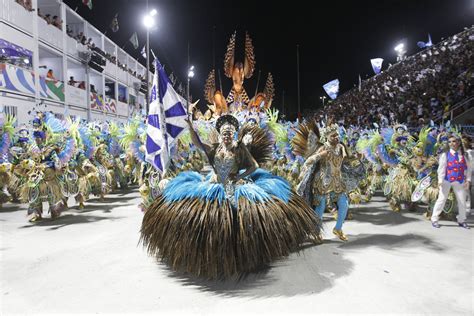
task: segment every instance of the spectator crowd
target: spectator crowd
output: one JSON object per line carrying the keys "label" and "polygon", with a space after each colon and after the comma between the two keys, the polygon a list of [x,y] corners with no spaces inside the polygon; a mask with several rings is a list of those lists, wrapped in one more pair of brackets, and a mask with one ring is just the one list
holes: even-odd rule
{"label": "spectator crowd", "polygon": [[326,117],[345,126],[372,126],[373,122],[383,127],[397,123],[405,123],[410,127],[417,127],[427,124],[431,120],[440,119],[450,111],[455,104],[474,95],[474,26],[437,44],[427,48],[391,66],[381,73],[361,83],[360,87],[356,87],[343,94],[320,110],[315,113],[320,118]]}
{"label": "spectator crowd", "polygon": [[24,7],[27,11],[33,11],[32,2],[32,0],[16,0],[14,1]]}
{"label": "spectator crowd", "polygon": [[[117,65],[119,68],[142,81],[146,80],[145,75],[139,74],[134,70],[128,68],[127,64],[122,62],[118,60],[116,56],[104,51],[95,45],[91,37],[87,38],[82,31],[78,31],[76,35],[70,26],[66,24],[66,32],[68,36],[74,39],[79,43],[87,47],[87,49],[96,51],[101,55],[108,61]],[[56,27],[61,30],[63,26],[63,21],[59,16],[55,15],[51,16],[50,13],[43,14],[38,7],[37,12],[38,16],[44,19],[47,23]],[[14,0],[19,4],[29,11],[34,11],[31,0]],[[21,65],[23,66],[27,66],[31,67],[31,65]]]}
{"label": "spectator crowd", "polygon": [[87,38],[82,31],[78,32],[75,36],[72,29],[66,24],[66,31],[68,36],[74,39],[79,43],[87,47],[87,49],[92,50],[98,53],[108,61],[112,63],[117,65],[122,70],[127,72],[142,81],[146,79],[144,75],[139,74],[134,70],[130,69],[126,64],[119,61],[116,56],[104,51],[95,45],[91,37]]}

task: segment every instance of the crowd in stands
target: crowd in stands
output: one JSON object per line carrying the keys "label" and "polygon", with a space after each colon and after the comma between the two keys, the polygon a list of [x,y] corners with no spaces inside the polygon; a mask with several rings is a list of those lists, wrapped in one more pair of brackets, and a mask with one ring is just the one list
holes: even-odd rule
{"label": "crowd in stands", "polygon": [[27,11],[33,11],[32,4],[32,0],[16,0],[14,1],[24,7]]}
{"label": "crowd in stands", "polygon": [[[47,22],[47,24],[50,24],[56,27],[61,30],[62,30],[62,25],[63,21],[60,17],[56,15],[52,16],[49,13],[45,14],[41,13],[41,11],[39,7],[37,10],[37,14]],[[19,4],[25,8],[26,10],[31,12],[34,11],[32,4],[32,0],[15,0],[15,2]]]}
{"label": "crowd in stands", "polygon": [[379,74],[367,80],[363,81],[360,87],[356,87],[343,94],[320,110],[315,113],[318,117],[326,117],[346,126],[371,126],[374,122],[381,126],[385,126],[397,123],[405,123],[410,127],[417,127],[427,124],[431,119],[441,118],[449,112],[453,105],[469,97],[474,95],[474,26],[439,43],[401,61]]}
{"label": "crowd in stands", "polygon": [[[117,60],[117,57],[109,53],[105,52],[96,46],[92,39],[85,36],[83,32],[80,32],[74,35],[74,31],[70,27],[69,25],[66,25],[66,32],[68,36],[75,39],[79,43],[85,46],[90,50],[95,50],[100,54],[107,60],[112,63],[117,64],[118,67],[124,71],[125,71],[142,81],[146,79],[144,75],[139,74],[134,70],[129,68],[126,64],[121,62]],[[51,14],[43,14],[39,7],[37,10],[37,15],[44,19],[47,23],[53,25],[62,31],[62,26],[63,22],[61,18],[57,15],[51,16]],[[14,0],[19,4],[23,6],[26,10],[30,11],[34,11],[32,4],[32,0]]]}
{"label": "crowd in stands", "polygon": [[49,69],[47,73],[46,78],[52,80],[56,81],[57,80],[52,69]]}
{"label": "crowd in stands", "polygon": [[79,43],[85,46],[90,50],[96,51],[98,53],[102,56],[108,61],[112,63],[117,65],[122,70],[127,72],[142,81],[146,79],[143,75],[139,74],[134,70],[130,69],[125,63],[118,61],[116,56],[104,51],[95,45],[91,37],[87,38],[82,31],[74,35],[72,29],[66,24],[66,29],[67,35],[74,39]]}
{"label": "crowd in stands", "polygon": [[85,81],[76,81],[73,76],[70,76],[70,80],[68,81],[68,85],[74,86],[74,87],[85,90]]}
{"label": "crowd in stands", "polygon": [[47,14],[43,15],[41,12],[40,8],[37,9],[38,16],[39,16],[44,19],[47,23],[56,27],[60,30],[62,30],[62,24],[63,22],[61,18],[56,15],[55,15],[51,17],[51,14]]}

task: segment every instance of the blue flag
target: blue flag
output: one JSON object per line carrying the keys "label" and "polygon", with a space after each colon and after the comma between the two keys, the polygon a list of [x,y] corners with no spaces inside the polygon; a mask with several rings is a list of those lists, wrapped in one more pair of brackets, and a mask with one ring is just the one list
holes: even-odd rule
{"label": "blue flag", "polygon": [[371,63],[373,70],[375,74],[379,74],[381,70],[382,66],[383,60],[382,58],[373,58],[375,59],[371,59]]}
{"label": "blue flag", "polygon": [[155,72],[153,78],[153,83],[150,95],[150,106],[148,116],[148,120],[146,146],[146,161],[153,165],[159,172],[164,173],[169,165],[170,157],[170,149],[175,141],[187,127],[186,119],[187,115],[184,104],[186,104],[185,100],[174,90],[162,66],[156,58],[155,60]]}
{"label": "blue flag", "polygon": [[322,86],[331,99],[335,100],[337,96],[339,91],[339,81],[340,80],[336,79],[329,82]]}
{"label": "blue flag", "polygon": [[428,42],[424,43],[426,42],[421,41],[417,42],[417,46],[420,48],[424,48],[433,46],[432,45],[432,42],[430,34],[428,34]]}

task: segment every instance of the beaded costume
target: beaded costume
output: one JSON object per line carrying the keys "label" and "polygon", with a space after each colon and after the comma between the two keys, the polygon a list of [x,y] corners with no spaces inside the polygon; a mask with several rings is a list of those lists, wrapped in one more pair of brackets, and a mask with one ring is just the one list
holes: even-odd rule
{"label": "beaded costume", "polygon": [[264,131],[255,126],[245,126],[241,128],[237,140],[232,139],[239,127],[238,121],[230,115],[224,115],[217,120],[216,127],[220,134],[220,141],[211,145],[202,144],[191,125],[190,132],[196,145],[204,150],[214,171],[206,177],[196,172],[182,172],[168,183],[161,194],[150,206],[144,216],[141,232],[141,238],[149,253],[168,262],[174,270],[189,272],[195,275],[213,278],[227,277],[253,271],[279,258],[287,256],[309,237],[312,241],[318,241],[320,222],[310,207],[293,191],[285,180],[257,167],[270,159],[271,145]]}

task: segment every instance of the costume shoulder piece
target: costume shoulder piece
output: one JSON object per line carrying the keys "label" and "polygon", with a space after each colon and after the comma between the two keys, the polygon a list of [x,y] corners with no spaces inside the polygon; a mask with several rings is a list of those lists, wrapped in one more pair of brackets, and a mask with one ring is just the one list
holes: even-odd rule
{"label": "costume shoulder piece", "polygon": [[320,136],[319,130],[314,120],[313,120],[299,124],[296,130],[296,134],[291,141],[293,152],[296,156],[301,156],[307,158],[313,154],[316,151],[320,144],[319,142]]}
{"label": "costume shoulder piece", "polygon": [[269,136],[267,131],[263,129],[256,125],[250,124],[245,124],[240,130],[238,136],[238,143],[242,142],[245,146],[246,145],[249,151],[254,158],[259,164],[263,164],[267,162],[271,159],[272,155],[273,143]]}

